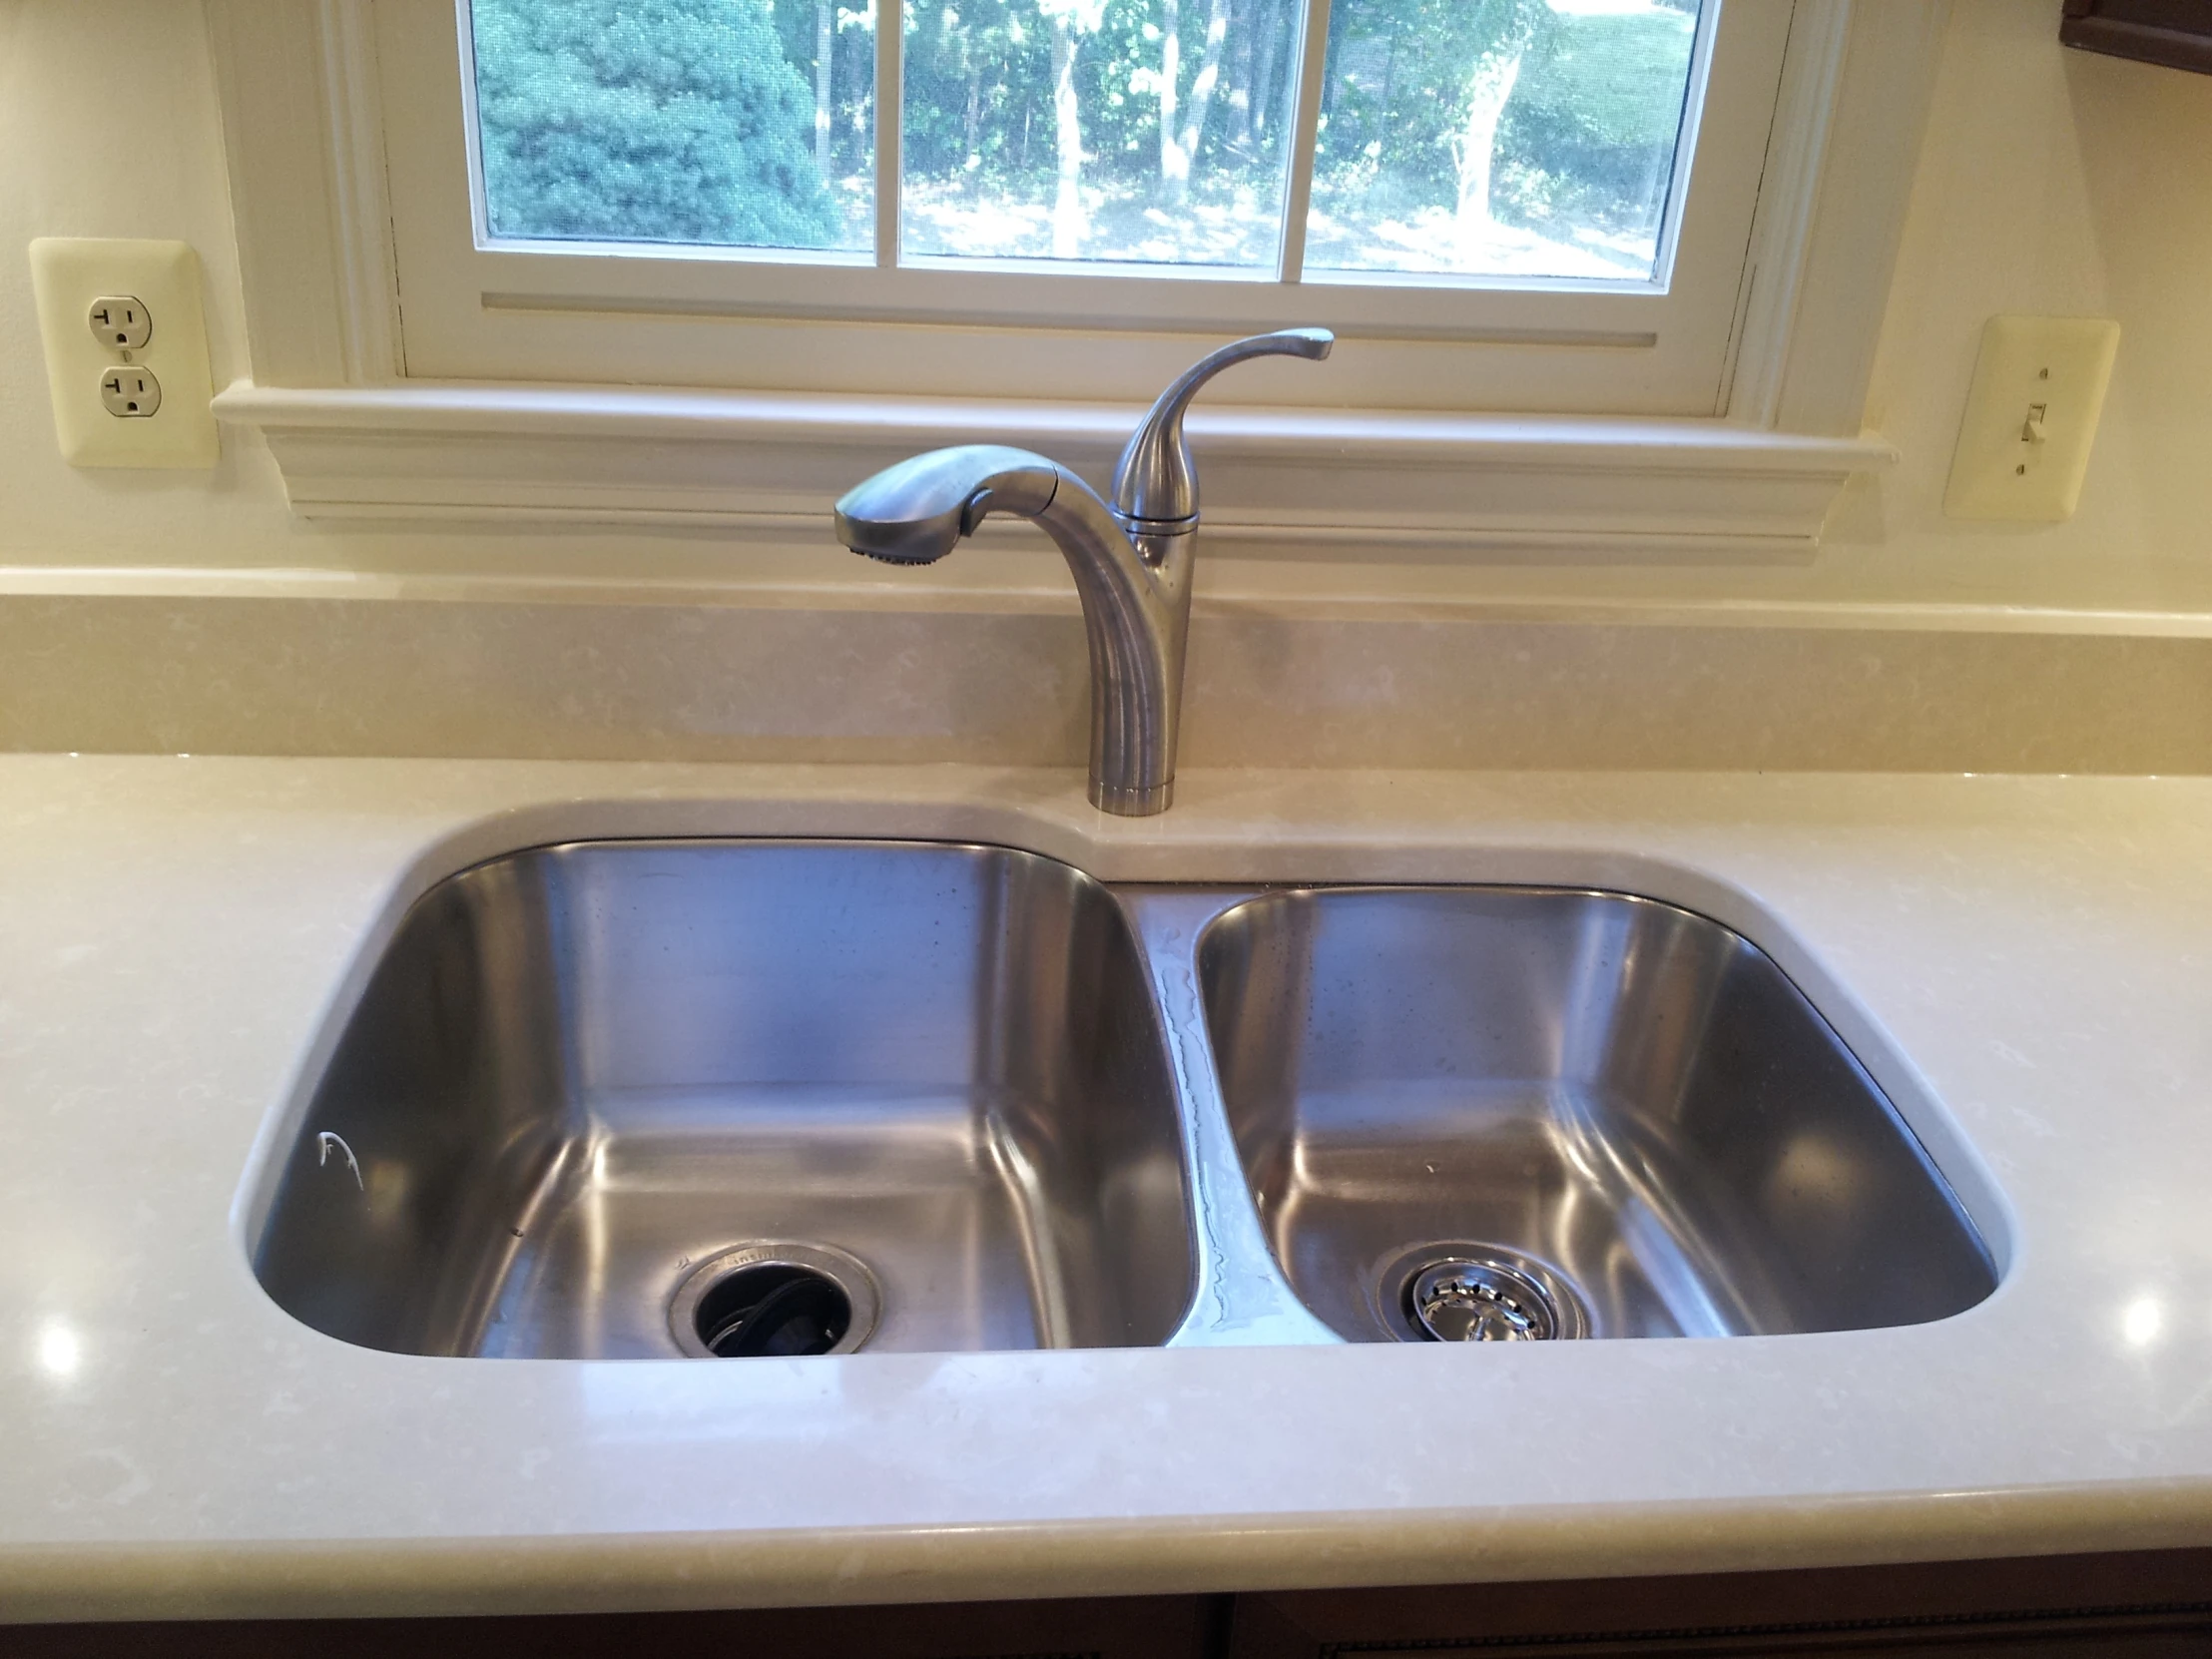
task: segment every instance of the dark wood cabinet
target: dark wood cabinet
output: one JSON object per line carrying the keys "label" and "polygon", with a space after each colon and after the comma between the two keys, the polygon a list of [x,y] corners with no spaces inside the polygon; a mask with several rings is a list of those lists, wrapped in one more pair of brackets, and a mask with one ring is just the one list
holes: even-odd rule
{"label": "dark wood cabinet", "polygon": [[1889,1655],[1893,1659],[2212,1659],[2212,1549],[1828,1570],[1223,1595],[655,1614],[377,1620],[182,1622],[0,1627],[0,1659],[437,1659],[486,1653],[510,1659],[1351,1659],[1355,1656],[1418,1655],[1425,1659],[1588,1659],[1592,1657]]}
{"label": "dark wood cabinet", "polygon": [[2071,47],[2201,73],[2212,73],[2212,0],[2064,0],[2060,29],[2061,42]]}

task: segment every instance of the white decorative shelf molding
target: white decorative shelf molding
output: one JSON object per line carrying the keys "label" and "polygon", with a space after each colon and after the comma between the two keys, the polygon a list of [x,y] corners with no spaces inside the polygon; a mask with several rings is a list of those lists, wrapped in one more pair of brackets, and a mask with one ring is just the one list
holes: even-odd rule
{"label": "white decorative shelf molding", "polygon": [[[863,476],[924,447],[996,441],[1042,450],[1100,482],[1142,410],[1112,405],[505,383],[430,382],[314,388],[264,387],[242,379],[216,397],[219,418],[262,431],[280,469],[293,510],[308,519],[699,527],[776,540],[827,537],[830,501]],[[1886,468],[1897,456],[1877,434],[1827,438],[1698,419],[1440,414],[1217,406],[1192,413],[1188,437],[1202,464],[1209,535],[1251,556],[1383,558],[1506,549],[1570,549],[1595,558],[1767,562],[1811,557],[1829,511],[1852,475]]]}

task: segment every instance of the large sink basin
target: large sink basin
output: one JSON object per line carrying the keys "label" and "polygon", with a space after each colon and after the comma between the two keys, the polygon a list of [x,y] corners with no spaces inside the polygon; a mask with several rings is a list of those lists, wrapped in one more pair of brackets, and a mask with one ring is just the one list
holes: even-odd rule
{"label": "large sink basin", "polygon": [[1131,930],[1107,890],[1070,867],[1016,850],[919,844],[696,841],[569,844],[508,855],[442,881],[409,911],[365,988],[276,1170],[256,1270],[275,1301],[314,1329],[371,1348],[440,1356],[642,1358],[699,1354],[774,1293],[829,1299],[762,1353],[1154,1345],[1171,1333],[1193,1294],[1193,1243],[1176,1105],[1160,1027]]}
{"label": "large sink basin", "polygon": [[1348,1341],[1404,1340],[1419,1333],[1420,1298],[1446,1320],[1482,1315],[1511,1337],[1515,1313],[1576,1328],[1533,1335],[1716,1336],[1834,1331],[1930,1322],[1978,1303],[1996,1282],[1990,1260],[1951,1191],[1898,1113],[1821,1016],[1762,951],[1718,923],[1665,904],[1610,893],[1492,888],[1341,888],[1270,893],[1226,909],[1207,931],[1198,959],[1223,1100],[1245,1179],[1278,1266],[1309,1310]]}

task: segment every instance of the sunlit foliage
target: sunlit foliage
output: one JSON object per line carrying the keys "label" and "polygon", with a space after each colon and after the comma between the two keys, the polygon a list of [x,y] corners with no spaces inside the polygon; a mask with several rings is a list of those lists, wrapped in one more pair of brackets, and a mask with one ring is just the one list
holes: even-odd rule
{"label": "sunlit foliage", "polygon": [[491,230],[501,236],[792,247],[828,247],[836,238],[836,218],[815,157],[815,96],[788,60],[763,0],[473,0],[479,128]]}
{"label": "sunlit foliage", "polygon": [[[913,0],[903,8],[902,208],[907,252],[1271,265],[1278,248],[1302,5],[1296,0]],[[850,0],[473,0],[485,178],[497,234],[864,250],[873,238],[873,8]],[[1682,112],[1697,0],[1335,0],[1315,175],[1313,256],[1324,263],[1470,271],[1508,254],[1575,247],[1592,272],[1632,270],[1656,243]]]}

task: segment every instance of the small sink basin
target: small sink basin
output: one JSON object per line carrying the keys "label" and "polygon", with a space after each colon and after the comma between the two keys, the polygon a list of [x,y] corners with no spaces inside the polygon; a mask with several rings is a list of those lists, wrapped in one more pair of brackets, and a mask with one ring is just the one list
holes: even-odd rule
{"label": "small sink basin", "polygon": [[1194,1294],[1193,1235],[1172,1077],[1135,940],[1107,890],[1068,866],[1016,850],[914,843],[682,841],[582,843],[514,853],[443,880],[407,913],[348,1021],[276,1168],[255,1268],[274,1300],[311,1328],[368,1348],[441,1356],[612,1358],[1155,1345],[1171,1334]]}
{"label": "small sink basin", "polygon": [[1971,1307],[1996,1284],[1990,1257],[1953,1193],[1897,1111],[1812,1005],[1761,950],[1720,924],[1662,903],[1609,893],[1527,889],[1333,888],[1261,895],[1222,912],[1199,947],[1200,977],[1224,1100],[1243,1172],[1280,1270],[1310,1311],[1348,1341],[1534,1336],[1724,1336],[1853,1330],[1933,1321]]}

